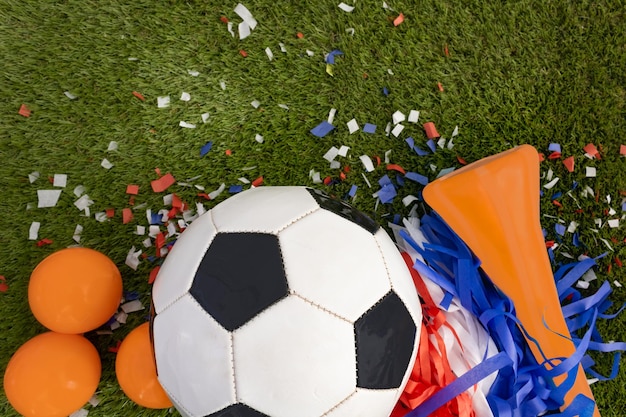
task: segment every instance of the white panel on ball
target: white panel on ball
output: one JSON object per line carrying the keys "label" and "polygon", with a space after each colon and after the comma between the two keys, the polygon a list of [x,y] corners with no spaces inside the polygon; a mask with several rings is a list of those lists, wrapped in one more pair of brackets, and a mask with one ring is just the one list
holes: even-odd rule
{"label": "white panel on ball", "polygon": [[352,322],[356,320],[391,289],[382,255],[372,234],[358,225],[327,210],[318,210],[280,232],[279,237],[288,282],[291,289],[296,293]]}
{"label": "white panel on ball", "polygon": [[320,208],[317,203],[305,187],[258,187],[236,195],[220,203],[212,209],[214,221],[220,232],[250,232],[275,233],[294,221]]}
{"label": "white panel on ball", "polygon": [[415,285],[408,267],[395,243],[389,236],[384,229],[380,228],[375,236],[384,258],[393,290],[400,298],[413,318],[414,322],[419,325],[422,321],[422,311],[421,306]]}
{"label": "white panel on ball", "polygon": [[232,364],[232,346],[231,335],[203,310],[188,293],[155,317],[153,325],[154,335],[154,346],[159,380],[178,409],[186,412],[189,417],[201,417],[222,409],[235,402],[234,379]]}
{"label": "white panel on ball", "polygon": [[274,305],[234,332],[233,342],[237,399],[263,413],[275,417],[319,417],[350,395],[356,387],[356,358],[353,325],[316,307],[296,296],[292,295]]}
{"label": "white panel on ball", "polygon": [[376,390],[357,388],[355,392],[349,398],[323,417],[371,417],[373,416],[386,417],[390,415],[402,391],[398,389]]}
{"label": "white panel on ball", "polygon": [[174,245],[160,269],[153,286],[152,297],[157,315],[189,290],[192,284],[195,273],[208,247],[217,233],[213,224],[211,212],[207,212],[195,220],[180,236],[178,240]]}

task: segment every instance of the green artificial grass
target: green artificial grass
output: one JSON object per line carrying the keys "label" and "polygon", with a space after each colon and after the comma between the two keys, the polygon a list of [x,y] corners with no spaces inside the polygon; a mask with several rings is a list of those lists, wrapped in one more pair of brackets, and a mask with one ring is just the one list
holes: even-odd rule
{"label": "green artificial grass", "polygon": [[[214,201],[201,199],[196,188],[177,184],[169,188],[192,206],[201,201],[207,209],[227,198],[228,186],[263,176],[265,185],[315,185],[341,197],[355,184],[359,187],[354,204],[384,224],[394,214],[408,214],[399,199],[406,194],[418,194],[422,186],[407,183],[393,203],[376,207],[371,196],[385,171],[384,164],[367,175],[374,188],[367,188],[358,156],[390,154],[390,161],[434,179],[442,168],[460,167],[457,156],[471,162],[525,142],[547,155],[550,142],[562,144],[562,158],[542,162],[542,174],[550,170],[561,179],[542,199],[542,220],[550,241],[559,239],[553,228],[558,217],[567,225],[576,220],[584,247],[574,247],[568,232],[556,252],[557,262],[567,261],[563,254],[596,256],[608,251],[596,270],[600,281],[625,281],[626,274],[615,259],[626,260],[624,226],[608,228],[606,220],[620,217],[626,183],[623,157],[618,154],[626,125],[626,4],[622,1],[443,1],[387,1],[394,11],[382,8],[382,1],[360,0],[351,14],[339,10],[337,1],[250,0],[243,3],[260,23],[248,39],[233,38],[219,17],[226,16],[237,26],[241,19],[232,11],[238,2],[71,0],[62,1],[6,0],[0,3],[0,55],[2,59],[0,117],[0,271],[10,288],[0,295],[0,371],[3,375],[10,356],[27,340],[44,330],[28,309],[27,290],[30,273],[45,256],[70,245],[76,224],[84,226],[80,244],[106,253],[121,268],[125,290],[138,292],[146,306],[149,302],[148,274],[155,264],[145,259],[135,272],[123,263],[132,245],[154,256],[154,249],[141,246],[145,237],[134,234],[137,225],[147,225],[144,209],[163,209],[162,193],[151,192],[156,167],[183,182],[190,178],[209,192],[226,183],[227,190]],[[134,312],[125,326],[108,336],[88,335],[101,352],[104,374],[97,393],[102,403],[89,411],[91,416],[167,416],[170,412],[143,409],[126,398],[115,381],[114,354],[107,351],[146,317]],[[592,385],[603,416],[622,416],[626,405],[624,369],[615,380]],[[419,158],[403,141],[411,135],[419,146],[426,148],[422,122],[434,121],[441,135],[449,139],[456,125],[460,128],[453,147]],[[352,168],[344,181],[329,187],[311,182],[310,169],[338,179],[339,175],[322,157],[331,146],[350,146],[349,156],[337,160]],[[56,207],[37,209],[37,190],[53,188],[46,178],[66,173],[69,180]],[[412,108],[421,112],[419,125],[409,124],[399,138],[384,135],[385,126],[397,109],[407,114]],[[626,340],[624,316],[598,324],[605,340]],[[75,207],[73,189],[82,184],[94,203],[88,218]],[[122,225],[121,210],[130,206],[126,185],[139,184],[134,221]],[[322,139],[308,131],[327,118],[329,110],[336,107],[335,130]],[[353,119],[378,125],[377,134],[349,133],[345,123]],[[40,247],[27,238],[32,221],[42,222],[38,238],[54,242]],[[335,48],[343,52],[333,67],[334,77],[327,74],[323,56]],[[592,142],[601,149],[601,160],[588,160],[582,148]],[[616,288],[611,298],[617,307],[626,301],[625,288]],[[116,216],[101,223],[93,214],[114,207]],[[0,415],[17,415],[0,392]],[[609,372],[611,355],[597,355],[601,372]],[[157,109],[157,96],[171,96],[170,108]],[[568,173],[561,160],[573,155],[576,171]],[[597,167],[597,178],[585,178],[585,166]],[[17,114],[23,103],[33,111],[28,119]],[[213,140],[213,150],[201,158],[200,147]],[[599,199],[579,195],[587,184]],[[405,22],[394,28],[392,20],[402,11]],[[27,174],[40,171],[42,177],[31,184]],[[192,94],[189,103],[178,100],[183,90]],[[196,124],[196,129],[179,128],[180,120]],[[114,165],[109,171],[99,166],[104,157]],[[563,193],[557,207],[550,198],[557,192]],[[112,140],[120,144],[117,151],[106,151]],[[207,111],[211,116],[205,125],[199,117]],[[270,62],[264,50],[270,47],[275,57]],[[132,95],[133,90],[143,94],[145,102]],[[264,143],[255,142],[255,134],[264,136]],[[255,99],[262,104],[257,110],[250,103]],[[68,91],[77,97],[71,101],[63,92]],[[580,186],[568,195],[576,181]]]}

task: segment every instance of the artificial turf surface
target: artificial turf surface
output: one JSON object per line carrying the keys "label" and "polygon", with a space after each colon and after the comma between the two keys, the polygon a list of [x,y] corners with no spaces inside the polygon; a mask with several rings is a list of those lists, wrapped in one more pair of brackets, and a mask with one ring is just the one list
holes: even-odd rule
{"label": "artificial turf surface", "polygon": [[[600,281],[626,281],[619,260],[626,260],[624,227],[610,228],[606,221],[620,218],[626,182],[620,149],[626,124],[626,4],[622,1],[421,1],[388,1],[393,10],[383,8],[382,1],[359,1],[351,14],[338,9],[338,1],[283,1],[251,0],[244,3],[260,24],[246,40],[231,36],[220,17],[225,16],[237,25],[242,20],[232,11],[238,2],[194,1],[65,1],[5,0],[0,3],[0,54],[3,58],[0,87],[0,208],[0,275],[4,276],[9,289],[0,295],[0,373],[17,347],[44,330],[30,313],[26,294],[30,272],[47,254],[76,243],[72,238],[77,223],[84,227],[79,244],[104,252],[120,266],[126,290],[139,293],[146,306],[149,301],[148,272],[156,265],[145,259],[135,271],[123,264],[132,245],[153,256],[154,249],[141,246],[145,237],[134,234],[137,225],[147,225],[145,209],[163,209],[162,193],[153,193],[149,182],[157,178],[155,168],[212,192],[225,182],[227,190],[212,202],[197,196],[198,188],[176,184],[168,189],[190,204],[201,202],[208,209],[228,196],[228,186],[263,176],[265,185],[314,185],[342,197],[355,185],[359,186],[354,204],[383,223],[408,212],[399,199],[422,188],[408,181],[392,204],[375,206],[373,197],[378,179],[386,173],[384,164],[366,176],[374,188],[367,187],[358,155],[389,155],[390,161],[434,179],[442,168],[460,167],[458,156],[468,162],[529,142],[547,155],[549,143],[560,143],[563,157],[542,162],[542,174],[550,170],[561,179],[542,199],[542,221],[550,239],[560,242],[555,260],[566,263],[564,254],[596,256],[608,251],[596,270]],[[150,411],[132,404],[119,389],[114,374],[115,355],[106,351],[146,318],[135,312],[124,327],[108,336],[91,336],[103,359],[103,377],[97,392],[102,403],[89,411],[91,416],[166,416],[168,411]],[[597,402],[604,416],[622,416],[626,407],[623,371],[615,380],[592,385]],[[422,122],[433,121],[448,140],[455,126],[460,127],[452,148],[419,157],[403,141],[410,136],[426,150]],[[328,186],[312,183],[310,170],[335,179],[341,176],[322,157],[331,146],[350,146],[349,156],[337,160],[351,168],[344,181]],[[55,174],[68,174],[68,182],[55,208],[37,208],[37,190],[54,188],[47,180]],[[385,127],[397,109],[407,114],[412,108],[421,111],[419,124],[409,124],[399,137],[385,135]],[[605,340],[626,340],[625,320],[621,317],[599,325]],[[82,184],[93,201],[88,218],[74,206],[73,188]],[[134,221],[123,225],[120,211],[130,206],[126,185],[139,184]],[[335,130],[322,139],[308,131],[327,118],[329,110],[336,107]],[[555,233],[556,218],[566,226],[576,220],[582,246],[574,247],[570,233],[562,237]],[[376,134],[348,133],[346,123],[353,118],[378,125]],[[41,246],[27,237],[32,221],[42,223],[37,240],[48,238],[53,243]],[[332,76],[327,73],[323,54],[339,48]],[[600,148],[601,159],[587,159],[582,148],[591,142]],[[93,214],[115,208],[115,217],[100,223]],[[0,392],[0,414],[17,415]],[[624,289],[616,287],[611,299],[618,305],[626,300]],[[575,159],[575,172],[569,173],[561,161],[572,155]],[[169,108],[157,108],[157,96],[171,96]],[[601,371],[610,372],[610,358],[599,357]],[[199,148],[212,140],[213,148],[201,158]],[[28,118],[17,113],[23,103],[33,112]],[[598,168],[596,178],[586,178],[586,166]],[[395,28],[392,22],[401,11],[406,20]],[[194,130],[178,127],[181,120],[198,125]],[[30,184],[27,176],[36,170],[42,177]],[[178,100],[184,90],[192,95],[188,102]],[[114,165],[110,170],[100,166],[105,157]],[[595,196],[580,196],[587,184]],[[118,142],[118,150],[107,151],[110,141]],[[264,50],[269,46],[275,57],[270,61]],[[206,124],[200,120],[205,112],[211,113]],[[255,99],[262,103],[258,109],[249,104]],[[133,95],[133,91],[143,94],[145,102]]]}

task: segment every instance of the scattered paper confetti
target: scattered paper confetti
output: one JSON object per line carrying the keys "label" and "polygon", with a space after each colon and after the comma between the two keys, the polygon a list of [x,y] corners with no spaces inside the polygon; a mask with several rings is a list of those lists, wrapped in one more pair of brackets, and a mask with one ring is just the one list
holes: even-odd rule
{"label": "scattered paper confetti", "polygon": [[220,87],[222,90],[226,90],[226,85],[225,81],[220,81]]}
{"label": "scattered paper confetti", "polygon": [[440,134],[438,133],[435,125],[434,122],[427,122],[425,123],[424,123],[423,127],[425,131],[427,138],[432,139],[440,137]]}
{"label": "scattered paper confetti", "polygon": [[27,118],[31,116],[31,111],[27,105],[26,104],[22,104],[19,109],[18,114],[24,117],[28,117]]}
{"label": "scattered paper confetti", "polygon": [[355,28],[347,28],[346,27],[345,32],[351,35],[352,36],[354,36],[355,30]]}
{"label": "scattered paper confetti", "polygon": [[157,97],[157,107],[160,108],[165,108],[169,107],[170,103],[170,96],[161,96]]}
{"label": "scattered paper confetti", "polygon": [[287,53],[287,50],[284,43],[280,42],[282,43],[279,43],[279,45],[281,52],[286,53]]}
{"label": "scattered paper confetti", "polygon": [[88,209],[94,202],[95,201],[91,200],[87,194],[82,194],[74,203],[74,204],[79,210],[84,211],[88,210]]}
{"label": "scattered paper confetti", "polygon": [[340,9],[346,12],[351,12],[353,11],[355,7],[353,6],[348,5],[342,2],[337,6],[340,8]]}
{"label": "scattered paper confetti", "polygon": [[438,82],[437,85],[438,89],[440,92],[444,92],[444,88],[441,82]]}
{"label": "scattered paper confetti", "polygon": [[6,279],[4,276],[0,276],[0,292],[4,292],[3,293],[7,292],[9,288],[7,282],[6,284]]}
{"label": "scattered paper confetti", "polygon": [[31,183],[35,182],[40,176],[40,174],[38,171],[34,171],[28,175],[29,181]]}
{"label": "scattered paper confetti", "polygon": [[53,181],[53,186],[58,187],[66,187],[67,181],[67,175],[65,174],[54,174]]}
{"label": "scattered paper confetti", "polygon": [[607,221],[609,227],[614,228],[618,228],[620,224],[620,219],[611,219]]}
{"label": "scattered paper confetti", "polygon": [[559,180],[559,177],[556,177],[547,183],[543,186],[544,188],[549,189],[553,188]]}
{"label": "scattered paper confetti", "polygon": [[349,133],[352,134],[359,130],[359,127],[357,122],[354,118],[347,122],[348,130],[349,128]]}
{"label": "scattered paper confetti", "polygon": [[191,129],[195,129],[196,127],[196,125],[191,123],[189,123],[185,121],[180,121],[179,124],[180,127]]}
{"label": "scattered paper confetti", "polygon": [[200,154],[201,157],[205,156],[212,148],[214,142],[210,141],[201,147]]}
{"label": "scattered paper confetti", "polygon": [[417,123],[419,119],[420,112],[416,110],[411,110],[410,113],[409,111],[408,122],[415,123]]}
{"label": "scattered paper confetti", "polygon": [[585,152],[585,155],[591,159],[593,158],[598,159],[600,159],[600,155],[598,150],[594,144],[590,143],[583,148]]}
{"label": "scattered paper confetti", "polygon": [[317,126],[310,131],[313,135],[320,138],[324,137],[334,129],[335,127],[331,124],[326,121],[323,121]]}
{"label": "scattered paper confetti", "polygon": [[114,141],[110,141],[108,145],[107,150],[108,152],[115,151],[118,149],[118,142]]}
{"label": "scattered paper confetti", "polygon": [[325,63],[333,65],[335,64],[335,57],[338,56],[343,55],[343,52],[339,50],[335,49],[326,55]]}
{"label": "scattered paper confetti", "polygon": [[393,124],[396,125],[406,120],[406,116],[401,111],[397,110],[397,111],[393,113],[392,118]]}
{"label": "scattered paper confetti", "polygon": [[154,192],[162,192],[166,190],[169,186],[173,185],[176,181],[172,174],[168,173],[158,179],[151,182],[151,186]]}
{"label": "scattered paper confetti", "polygon": [[259,143],[264,143],[264,137],[262,135],[258,134],[255,135],[255,140]]}
{"label": "scattered paper confetti", "polygon": [[288,111],[290,109],[288,105],[281,103],[279,103],[278,106],[279,107],[283,109]]}
{"label": "scattered paper confetti", "polygon": [[393,22],[394,26],[398,26],[402,23],[404,22],[404,15],[401,13],[396,17]]}
{"label": "scattered paper confetti", "polygon": [[245,6],[240,3],[238,3],[234,10],[234,11],[253,31],[256,27],[258,22],[256,20],[251,13]]}
{"label": "scattered paper confetti", "polygon": [[87,417],[89,412],[89,411],[83,408],[80,409],[72,413],[69,417]]}
{"label": "scattered paper confetti", "polygon": [[77,96],[73,94],[69,91],[65,91],[64,94],[68,99],[73,100],[77,98]]}
{"label": "scattered paper confetti", "polygon": [[248,24],[246,21],[242,22],[238,25],[238,31],[240,40],[247,38],[251,33],[251,28]]}
{"label": "scattered paper confetti", "polygon": [[195,70],[188,70],[188,74],[191,76],[196,77],[198,77],[200,74],[201,73]]}
{"label": "scattered paper confetti", "polygon": [[258,109],[260,107],[261,103],[257,100],[253,100],[250,105],[256,109]]}
{"label": "scattered paper confetti", "polygon": [[331,162],[336,158],[339,153],[339,150],[334,146],[333,146],[324,154],[323,158],[330,162]]}
{"label": "scattered paper confetti", "polygon": [[405,127],[401,124],[397,124],[393,129],[390,133],[396,137],[398,137]]}
{"label": "scattered paper confetti", "polygon": [[573,172],[574,172],[574,167],[575,161],[573,156],[571,156],[563,160],[563,163],[566,168],[570,173]]}
{"label": "scattered paper confetti", "polygon": [[369,123],[366,123],[363,128],[363,132],[370,134],[374,134],[376,131],[377,126],[373,124]]}
{"label": "scattered paper confetti", "polygon": [[359,157],[365,168],[367,172],[371,172],[375,169],[372,161],[370,157],[366,155],[362,155]]}
{"label": "scattered paper confetti", "polygon": [[137,98],[142,101],[145,101],[145,97],[140,93],[136,91],[133,91],[132,94]]}
{"label": "scattered paper confetti", "polygon": [[39,222],[33,221],[30,226],[29,231],[28,240],[37,240],[38,238],[38,234],[40,229],[41,223]]}
{"label": "scattered paper confetti", "polygon": [[183,101],[187,102],[191,100],[191,97],[190,93],[186,92],[183,91],[181,94],[180,100]]}
{"label": "scattered paper confetti", "polygon": [[101,162],[101,166],[106,169],[110,169],[114,166],[108,159],[104,158]]}
{"label": "scattered paper confetti", "polygon": [[127,314],[143,310],[145,308],[144,307],[140,300],[133,300],[125,303],[120,306],[121,310],[125,313]]}
{"label": "scattered paper confetti", "polygon": [[585,173],[586,177],[596,177],[597,171],[595,167],[591,167],[587,166],[586,168],[585,166]]}
{"label": "scattered paper confetti", "polygon": [[331,108],[329,112],[328,119],[327,118],[328,123],[332,124],[334,120],[335,114],[336,116],[337,109],[333,108]]}
{"label": "scattered paper confetti", "polygon": [[624,144],[620,145],[620,155],[622,156],[626,156],[626,145],[622,145]]}
{"label": "scattered paper confetti", "polygon": [[338,152],[338,156],[346,157],[348,152],[350,148],[348,146],[342,145],[339,150]]}
{"label": "scattered paper confetti", "polygon": [[202,121],[203,123],[207,123],[209,119],[210,115],[208,112],[207,113],[203,113],[201,116]]}
{"label": "scattered paper confetti", "polygon": [[73,239],[76,243],[80,243],[82,231],[84,229],[82,225],[78,224],[77,224],[74,231],[73,235]]}
{"label": "scattered paper confetti", "polygon": [[272,61],[274,57],[274,55],[270,48],[268,47],[265,48],[266,55],[267,55],[269,60]]}
{"label": "scattered paper confetti", "polygon": [[47,208],[56,206],[57,203],[61,194],[62,190],[37,190],[38,198],[38,208]]}

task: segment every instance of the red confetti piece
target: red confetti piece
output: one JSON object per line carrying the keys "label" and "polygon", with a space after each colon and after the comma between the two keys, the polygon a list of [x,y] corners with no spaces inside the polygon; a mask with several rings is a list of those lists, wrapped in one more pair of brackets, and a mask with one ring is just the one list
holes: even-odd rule
{"label": "red confetti piece", "polygon": [[242,50],[239,51],[240,55],[245,58],[245,57],[249,56],[248,55],[246,51],[242,49]]}
{"label": "red confetti piece", "polygon": [[9,287],[8,286],[7,282],[6,284],[6,279],[4,276],[0,276],[0,292],[7,292]]}
{"label": "red confetti piece", "polygon": [[323,179],[323,183],[326,185],[328,185],[332,182],[332,178],[329,176],[328,176]]}
{"label": "red confetti piece", "polygon": [[448,46],[446,43],[444,46],[444,53],[446,57],[449,57],[449,51]]}
{"label": "red confetti piece", "polygon": [[142,101],[145,101],[145,97],[140,93],[136,91],[133,91],[132,94],[136,97]]}
{"label": "red confetti piece", "polygon": [[116,353],[118,352],[122,342],[121,341],[117,341],[116,345],[108,348],[108,352],[112,353]]}
{"label": "red confetti piece", "polygon": [[339,178],[341,178],[341,181],[345,181],[346,179],[347,178],[345,173],[341,172],[340,174],[339,172]]}
{"label": "red confetti piece", "polygon": [[586,153],[596,158],[596,159],[600,159],[600,155],[598,150],[594,144],[590,143],[583,148]]}
{"label": "red confetti piece", "polygon": [[545,161],[545,155],[542,153],[538,153],[539,162],[541,162]]}
{"label": "red confetti piece", "polygon": [[133,195],[131,195],[129,199],[129,205],[134,205],[135,203],[135,196]]}
{"label": "red confetti piece", "polygon": [[466,159],[465,161],[462,157],[461,157],[457,155],[457,157],[456,157],[458,162],[462,165],[467,165]]}
{"label": "red confetti piece", "polygon": [[435,124],[432,122],[427,122],[425,123],[424,123],[423,127],[425,131],[427,138],[432,139],[440,137],[440,135],[437,131]]}
{"label": "red confetti piece", "polygon": [[393,170],[405,175],[406,173],[405,169],[400,166],[401,165],[393,164],[388,164],[386,167],[387,170]]}
{"label": "red confetti piece", "polygon": [[148,282],[150,285],[153,284],[159,272],[160,268],[160,266],[157,266],[151,270],[149,274],[149,278]]}
{"label": "red confetti piece", "polygon": [[626,156],[626,145],[621,145],[620,148],[620,155]]}
{"label": "red confetti piece", "polygon": [[185,206],[184,202],[175,194],[173,194],[172,197],[172,207],[182,210],[184,210],[184,206]]}
{"label": "red confetti piece", "polygon": [[369,75],[367,73],[363,73],[363,79],[368,79]]}
{"label": "red confetti piece", "polygon": [[552,201],[553,205],[554,205],[558,207],[562,208],[562,204],[557,200],[554,200]]}
{"label": "red confetti piece", "polygon": [[552,248],[554,246],[555,242],[551,240],[550,241],[546,241],[545,244],[547,248]]}
{"label": "red confetti piece", "polygon": [[126,190],[126,194],[135,195],[137,195],[139,191],[139,185],[128,184]]}
{"label": "red confetti piece", "polygon": [[559,159],[561,157],[561,153],[559,152],[552,152],[548,157],[549,160]]}
{"label": "red confetti piece", "polygon": [[129,208],[124,208],[122,211],[122,220],[123,224],[128,224],[133,218],[133,214],[131,209]]}
{"label": "red confetti piece", "polygon": [[350,173],[351,169],[352,168],[348,165],[347,165],[343,168],[343,172],[347,174]]}
{"label": "red confetti piece", "polygon": [[621,268],[623,265],[623,264],[619,258],[615,257],[615,259],[614,260],[616,265]]}
{"label": "red confetti piece", "polygon": [[171,173],[166,174],[160,178],[151,182],[151,186],[154,192],[161,192],[165,191],[165,190],[176,182],[175,178],[173,177]]}
{"label": "red confetti piece", "polygon": [[108,218],[113,218],[115,214],[115,209],[111,208],[105,210],[106,216]]}
{"label": "red confetti piece", "polygon": [[225,151],[225,153],[227,156],[231,156],[232,154],[232,150],[228,149]]}
{"label": "red confetti piece", "polygon": [[206,193],[198,193],[197,196],[200,197],[205,198],[207,200],[211,200],[209,195]]}
{"label": "red confetti piece", "polygon": [[404,16],[401,12],[398,17],[395,18],[393,22],[394,26],[398,26],[402,23],[404,22]]}
{"label": "red confetti piece", "polygon": [[156,167],[154,170],[157,175],[157,176],[161,176],[161,172],[160,168]]}
{"label": "red confetti piece", "polygon": [[575,161],[573,156],[571,156],[562,161],[564,162],[563,163],[569,172],[574,172],[574,167]]}
{"label": "red confetti piece", "polygon": [[441,82],[438,82],[437,85],[440,92],[444,92],[444,88]]}
{"label": "red confetti piece", "polygon": [[263,184],[264,180],[263,176],[261,176],[257,178],[252,182],[252,186],[257,187]]}
{"label": "red confetti piece", "polygon": [[174,207],[168,211],[168,218],[172,219],[173,218],[182,211],[178,208]]}
{"label": "red confetti piece", "polygon": [[223,23],[227,24],[229,21],[229,19],[225,16],[221,16],[220,19]]}
{"label": "red confetti piece", "polygon": [[379,167],[380,166],[382,161],[380,157],[377,155],[374,156],[374,157],[376,161],[376,167]]}
{"label": "red confetti piece", "polygon": [[303,33],[299,32],[298,32],[296,36],[297,36],[298,40],[299,39],[305,38],[304,37]]}
{"label": "red confetti piece", "polygon": [[22,104],[19,109],[18,114],[24,117],[30,117],[31,113],[31,111],[27,106],[26,104]]}
{"label": "red confetti piece", "polygon": [[157,234],[155,239],[155,243],[157,250],[157,256],[160,256],[160,249],[164,246],[166,241],[165,236],[166,235],[162,232],[158,234]]}
{"label": "red confetti piece", "polygon": [[39,247],[40,247],[51,244],[54,242],[51,239],[45,238],[40,240],[35,244]]}

